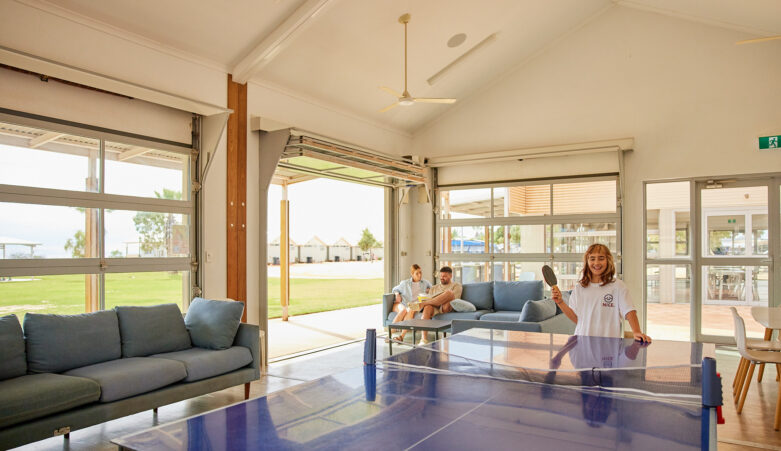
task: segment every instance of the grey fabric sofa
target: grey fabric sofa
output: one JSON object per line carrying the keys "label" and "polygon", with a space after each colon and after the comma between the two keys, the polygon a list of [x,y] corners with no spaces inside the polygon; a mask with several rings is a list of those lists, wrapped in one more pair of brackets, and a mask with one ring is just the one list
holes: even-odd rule
{"label": "grey fabric sofa", "polygon": [[[555,305],[552,300],[543,298],[543,281],[496,281],[464,284],[461,298],[475,305],[476,312],[452,312],[433,316],[435,319],[452,320],[451,333],[455,333],[475,327],[537,332],[573,334],[575,326]],[[383,295],[383,318],[385,327],[389,327],[397,314],[392,311],[395,295],[391,293]],[[414,317],[421,318],[419,311]]]}
{"label": "grey fabric sofa", "polygon": [[178,305],[168,304],[154,307],[125,307],[78,315],[39,315],[28,313],[25,317],[23,331],[15,314],[0,318],[0,449],[6,449],[90,426],[114,419],[245,383],[245,397],[248,396],[248,383],[260,377],[259,327],[254,325],[240,323],[231,346],[226,349],[209,349],[193,346]]}

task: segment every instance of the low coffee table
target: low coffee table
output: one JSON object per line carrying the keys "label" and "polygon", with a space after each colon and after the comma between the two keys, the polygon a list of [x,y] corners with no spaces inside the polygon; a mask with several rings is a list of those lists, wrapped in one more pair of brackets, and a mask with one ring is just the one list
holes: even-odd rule
{"label": "low coffee table", "polygon": [[[434,332],[437,340],[439,339],[439,334],[441,331],[446,338],[448,332],[445,332],[451,328],[451,320],[440,320],[430,319],[426,320],[422,319],[412,319],[410,320],[402,321],[397,323],[393,323],[388,326],[388,337],[391,338],[391,329],[411,330],[413,335],[413,345],[417,344],[416,336],[416,332],[419,331]],[[392,339],[389,342],[389,349],[392,354]]]}

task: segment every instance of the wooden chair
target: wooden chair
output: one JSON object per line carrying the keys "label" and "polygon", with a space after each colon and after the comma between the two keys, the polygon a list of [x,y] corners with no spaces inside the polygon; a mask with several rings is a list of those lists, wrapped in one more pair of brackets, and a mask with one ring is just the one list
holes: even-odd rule
{"label": "wooden chair", "polygon": [[[740,414],[744,405],[756,365],[763,363],[775,364],[778,370],[781,365],[781,352],[749,349],[746,334],[745,324],[742,318],[734,307],[730,307],[735,324],[735,337],[738,350],[742,358],[736,375],[735,382],[736,387],[735,391],[736,395],[735,400],[738,404],[736,411]],[[781,382],[779,382],[779,387],[774,422],[774,429],[778,431],[781,424]]]}

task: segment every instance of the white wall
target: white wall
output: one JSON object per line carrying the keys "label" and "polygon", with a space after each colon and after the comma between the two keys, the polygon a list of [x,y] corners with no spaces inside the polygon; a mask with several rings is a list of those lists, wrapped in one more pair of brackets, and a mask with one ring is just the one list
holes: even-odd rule
{"label": "white wall", "polygon": [[[407,254],[399,256],[398,269],[398,275],[400,279],[409,277],[411,264],[417,264],[421,266],[423,278],[433,283],[437,274],[433,259],[434,243],[432,232],[434,225],[434,217],[431,204],[425,196],[424,188],[420,187],[410,188],[407,200],[399,205],[399,237],[398,248],[400,254]],[[400,281],[393,281],[394,286]]]}
{"label": "white wall", "polygon": [[[736,47],[733,42],[745,38],[746,34],[618,6],[472,98],[467,99],[414,137],[413,154],[437,156],[631,137],[635,138],[635,150],[627,154],[626,167],[624,266],[625,279],[638,300],[642,297],[642,181],[668,178],[781,171],[781,151],[756,151],[756,137],[781,133],[781,91],[779,84],[781,42]],[[569,175],[572,168],[558,166],[562,159],[535,162],[538,172],[548,175]],[[493,180],[497,168],[468,168],[462,168],[460,173],[471,173],[472,179]],[[519,178],[529,176],[522,163],[518,165]]]}

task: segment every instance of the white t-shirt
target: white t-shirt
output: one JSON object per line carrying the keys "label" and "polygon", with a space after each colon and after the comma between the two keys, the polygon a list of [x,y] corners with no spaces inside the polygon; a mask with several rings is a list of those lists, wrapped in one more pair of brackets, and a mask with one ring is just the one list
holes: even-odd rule
{"label": "white t-shirt", "polygon": [[578,283],[573,290],[568,304],[579,318],[574,332],[575,335],[621,337],[621,328],[623,320],[629,312],[636,310],[626,285],[620,280],[617,279],[613,282],[602,286],[598,283],[591,283],[585,288]]}

